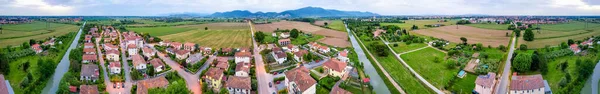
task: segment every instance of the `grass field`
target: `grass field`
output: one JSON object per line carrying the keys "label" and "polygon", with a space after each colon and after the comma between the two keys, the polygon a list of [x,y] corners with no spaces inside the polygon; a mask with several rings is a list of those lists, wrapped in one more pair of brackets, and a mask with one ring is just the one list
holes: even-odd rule
{"label": "grass field", "polygon": [[528,47],[533,48],[541,48],[547,45],[557,45],[561,43],[561,42],[565,42],[569,39],[577,40],[581,40],[586,38],[588,37],[600,35],[600,24],[589,23],[589,28],[585,30],[585,23],[576,21],[575,21],[567,23],[561,24],[545,25],[541,25],[541,29],[538,33],[538,30],[534,30],[535,37],[534,41],[529,42],[527,41],[522,40],[522,38],[519,39],[519,43],[528,45]]}
{"label": "grass field", "polygon": [[130,30],[140,32],[148,33],[152,36],[162,36],[172,34],[183,32],[195,29],[196,28],[184,28],[166,27],[135,27],[131,28],[128,28],[128,30]]}
{"label": "grass field", "polygon": [[[586,23],[585,22],[575,21],[571,21],[571,22],[559,24],[546,24],[540,25],[540,27],[542,30],[559,31],[563,31],[567,32],[579,30],[584,30],[586,25]],[[596,27],[600,27],[600,24],[590,23],[588,23],[588,28]],[[535,27],[537,27],[537,25],[532,26]]]}
{"label": "grass field", "polygon": [[275,22],[268,24],[258,24],[254,25],[257,31],[267,32],[270,33],[276,30],[294,29],[294,28],[299,30],[305,33],[310,33],[316,35],[320,35],[325,36],[325,39],[318,41],[320,42],[329,45],[340,47],[347,47],[351,45],[348,41],[348,35],[346,32],[342,32],[335,30],[324,28],[310,24],[311,23],[292,21],[281,21],[279,22]]}
{"label": "grass field", "polygon": [[403,42],[401,43],[397,43],[398,45],[398,47],[394,47],[393,44],[389,44],[396,53],[401,53],[406,52],[412,50],[414,50],[420,48],[425,47],[428,45],[424,43],[412,43],[409,45],[405,45],[407,44]]}
{"label": "grass field", "polygon": [[[548,62],[547,68],[548,66],[548,71],[547,73],[543,75],[544,80],[547,80],[551,88],[551,90],[557,90],[561,89],[559,85],[558,84],[563,77],[565,77],[566,72],[564,72],[558,68],[559,64],[563,62],[568,62],[567,65],[568,65],[565,71],[574,71],[576,67],[577,68],[576,64],[576,60],[582,58],[591,58],[595,59],[596,57],[593,55],[591,55],[586,56],[568,56],[557,58],[555,60]],[[583,88],[584,82],[580,85],[582,85]]]}
{"label": "grass field", "polygon": [[334,30],[346,32],[346,30],[344,24],[342,20],[327,20],[323,21],[315,21],[314,23],[315,25],[324,26],[325,21],[326,22],[328,23],[327,27],[329,27],[329,28]]}
{"label": "grass field", "polygon": [[[212,47],[217,48],[230,48],[247,47],[251,47],[251,33],[249,29],[249,25],[246,23],[209,23],[211,24],[188,25],[172,27],[170,28],[195,28],[195,29],[178,33],[174,32],[168,32],[173,34],[163,33],[168,35],[160,36],[158,37],[162,39],[167,40],[181,42],[190,42],[197,43],[202,46]],[[205,30],[204,27],[210,28],[207,30]]]}
{"label": "grass field", "polygon": [[29,39],[42,40],[51,37],[64,35],[70,32],[76,32],[79,28],[79,26],[65,24],[49,23],[52,31],[48,31],[46,28],[46,23],[42,22],[33,22],[35,23],[28,24],[8,25],[4,25],[3,27],[4,29],[2,34],[0,34],[0,47],[4,47],[10,45],[11,45],[15,46],[20,45],[24,42],[31,40]]}
{"label": "grass field", "polygon": [[502,30],[507,30],[508,28],[508,24],[467,24],[467,26],[470,26],[480,28],[487,29]]}
{"label": "grass field", "polygon": [[389,25],[395,25],[400,27],[404,29],[411,30],[410,28],[414,25],[418,26],[420,30],[421,29],[425,29],[430,27],[425,27],[425,25],[438,24],[451,25],[455,24],[458,20],[453,20],[447,19],[447,22],[437,22],[440,20],[402,20],[406,22],[404,23],[381,23],[382,26]]}
{"label": "grass field", "polygon": [[475,80],[477,79],[477,75],[472,74],[468,73],[467,74],[465,77],[461,78],[455,78],[457,79],[455,83],[452,83],[454,84],[450,86],[450,90],[455,91],[459,94],[472,94],[472,91],[475,87]]}
{"label": "grass field", "polygon": [[482,43],[484,47],[485,46],[491,45],[493,47],[497,47],[500,45],[505,45],[509,43],[509,37],[506,37],[506,33],[511,32],[507,30],[497,30],[485,29],[477,28],[469,26],[459,25],[457,29],[457,26],[445,26],[436,28],[424,29],[417,30],[413,31],[410,32],[412,33],[416,33],[421,35],[430,36],[438,38],[447,40],[451,42],[458,43],[462,43],[461,37],[463,37],[467,38],[467,43],[472,44],[478,43]]}
{"label": "grass field", "polygon": [[320,39],[324,38],[324,36],[318,35],[307,36],[305,35],[300,35],[296,38],[292,39],[291,43],[295,45],[299,45],[306,44],[310,42],[316,41]]}
{"label": "grass field", "polygon": [[[411,67],[418,73],[428,81],[436,87],[441,88],[445,87],[445,86],[449,85],[449,81],[456,76],[456,75],[459,70],[457,69],[448,69],[446,68],[444,63],[445,63],[443,59],[445,58],[446,54],[437,50],[433,48],[427,48],[413,52],[401,55],[401,58]],[[437,58],[442,59],[441,62],[434,62],[434,58]]]}

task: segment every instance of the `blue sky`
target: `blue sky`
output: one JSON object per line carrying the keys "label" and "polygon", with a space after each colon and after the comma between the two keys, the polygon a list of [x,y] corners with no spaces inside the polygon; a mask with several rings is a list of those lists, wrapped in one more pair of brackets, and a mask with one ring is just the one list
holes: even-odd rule
{"label": "blue sky", "polygon": [[506,15],[600,15],[600,0],[0,0],[0,15],[31,15],[35,16],[42,15],[73,15],[96,16],[154,16],[163,14],[188,12],[201,13],[209,13],[236,10],[248,10],[254,12],[260,11],[267,12],[278,12],[310,6],[331,9],[359,11],[367,11],[385,15],[450,15],[473,14]]}

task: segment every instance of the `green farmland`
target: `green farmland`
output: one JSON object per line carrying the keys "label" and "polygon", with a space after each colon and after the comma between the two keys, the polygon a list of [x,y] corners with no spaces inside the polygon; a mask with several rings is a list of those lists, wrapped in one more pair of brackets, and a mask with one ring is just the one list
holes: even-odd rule
{"label": "green farmland", "polygon": [[[457,74],[459,70],[457,69],[450,69],[446,68],[445,64],[444,59],[446,56],[446,54],[433,48],[426,48],[417,51],[405,54],[402,54],[401,57],[405,62],[428,81],[436,87],[441,88],[448,86],[451,79],[454,79]],[[435,62],[434,59],[437,58],[441,60],[440,62]]]}
{"label": "green farmland", "polygon": [[404,23],[381,23],[382,26],[389,25],[395,25],[400,27],[404,29],[410,30],[410,28],[414,25],[418,26],[420,30],[421,29],[429,28],[430,27],[425,27],[425,25],[437,24],[452,25],[456,24],[457,20],[455,20],[447,19],[447,22],[437,22],[440,20],[402,20],[406,22]]}
{"label": "green farmland", "polygon": [[[27,24],[7,25],[3,25],[3,29],[4,29],[0,35],[0,47],[4,47],[9,45],[13,45],[14,46],[22,44],[22,43],[31,40],[29,39],[41,40],[52,37],[64,35],[70,32],[76,32],[79,28],[79,26],[64,24],[53,23],[37,22],[32,22],[34,23]],[[48,23],[48,28],[46,28]]]}

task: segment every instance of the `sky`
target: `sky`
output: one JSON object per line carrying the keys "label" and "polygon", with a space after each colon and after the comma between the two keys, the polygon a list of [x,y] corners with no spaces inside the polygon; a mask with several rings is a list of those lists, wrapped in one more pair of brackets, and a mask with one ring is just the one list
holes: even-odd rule
{"label": "sky", "polygon": [[278,12],[306,7],[310,6],[315,7],[321,7],[327,9],[333,9],[351,11],[367,11],[384,15],[453,15],[474,14],[497,15],[590,15],[596,16],[600,15],[600,0],[0,0],[0,15],[50,16],[156,16],[174,13],[203,13],[210,14],[216,12],[220,12],[236,10],[248,10],[252,12]]}

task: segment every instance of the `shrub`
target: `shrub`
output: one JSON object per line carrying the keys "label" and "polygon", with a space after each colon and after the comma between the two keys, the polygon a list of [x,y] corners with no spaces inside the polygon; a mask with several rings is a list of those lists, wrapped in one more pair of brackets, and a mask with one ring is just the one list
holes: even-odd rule
{"label": "shrub", "polygon": [[439,63],[443,60],[439,57],[435,57],[433,61],[436,63]]}

